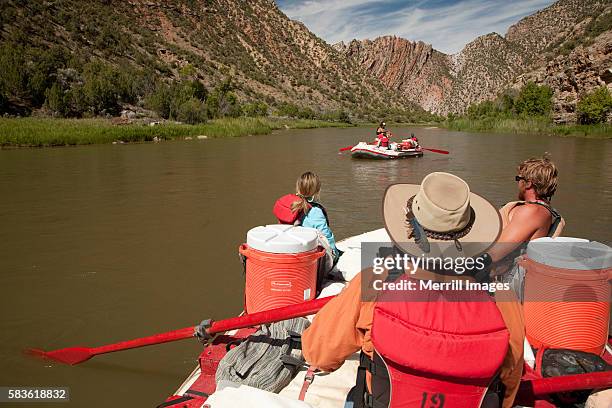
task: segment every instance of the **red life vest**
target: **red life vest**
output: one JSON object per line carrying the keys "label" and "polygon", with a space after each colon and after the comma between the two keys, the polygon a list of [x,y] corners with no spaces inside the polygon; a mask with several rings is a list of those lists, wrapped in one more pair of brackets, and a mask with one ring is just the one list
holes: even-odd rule
{"label": "red life vest", "polygon": [[418,289],[420,281],[404,276],[396,281],[404,280],[415,282],[417,289],[393,293],[384,293],[375,306],[371,333],[375,352],[372,374],[372,394],[366,393],[366,406],[381,407],[478,408],[489,386],[499,370],[509,348],[509,334],[499,311],[489,295],[481,291]]}
{"label": "red life vest", "polygon": [[294,224],[302,215],[302,211],[292,211],[291,208],[292,204],[297,201],[301,201],[301,198],[294,194],[287,194],[278,199],[275,203],[273,209],[273,213],[281,224]]}
{"label": "red life vest", "polygon": [[[301,198],[294,194],[288,194],[283,196],[276,201],[273,208],[273,213],[281,224],[294,224],[297,220],[302,218],[304,215],[302,211],[292,211],[291,207],[294,202],[302,200]],[[307,204],[308,211],[313,207],[317,207],[321,209],[326,219],[326,221],[329,227],[330,223],[326,210],[321,203],[313,202]]]}
{"label": "red life vest", "polygon": [[385,135],[383,135],[379,137],[380,142],[380,146],[383,147],[388,147],[389,145],[389,138]]}

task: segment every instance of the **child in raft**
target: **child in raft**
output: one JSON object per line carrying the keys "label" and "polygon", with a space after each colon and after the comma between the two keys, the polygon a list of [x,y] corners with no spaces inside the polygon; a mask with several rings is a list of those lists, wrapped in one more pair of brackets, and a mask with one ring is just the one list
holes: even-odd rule
{"label": "child in raft", "polygon": [[301,212],[301,226],[314,228],[320,231],[326,239],[333,252],[334,261],[338,258],[339,254],[335,244],[335,238],[329,226],[329,219],[326,211],[322,204],[318,202],[320,198],[321,181],[315,173],[311,172],[304,172],[296,182],[296,195],[301,199],[292,203],[292,210]]}
{"label": "child in raft", "polygon": [[317,229],[324,246],[332,254],[334,263],[338,258],[340,254],[336,247],[334,235],[330,228],[327,213],[322,204],[318,201],[320,196],[321,182],[318,176],[314,173],[309,171],[301,175],[296,182],[296,195],[287,195],[280,198],[275,205],[274,212],[281,223],[289,223]]}

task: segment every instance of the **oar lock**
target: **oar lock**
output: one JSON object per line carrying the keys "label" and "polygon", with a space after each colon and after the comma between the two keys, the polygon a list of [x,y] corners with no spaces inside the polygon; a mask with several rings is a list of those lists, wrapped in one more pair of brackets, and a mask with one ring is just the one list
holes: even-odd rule
{"label": "oar lock", "polygon": [[204,344],[208,343],[214,337],[209,334],[207,330],[211,327],[213,320],[211,319],[204,319],[199,325],[195,326],[194,331],[194,337],[197,337],[200,342]]}

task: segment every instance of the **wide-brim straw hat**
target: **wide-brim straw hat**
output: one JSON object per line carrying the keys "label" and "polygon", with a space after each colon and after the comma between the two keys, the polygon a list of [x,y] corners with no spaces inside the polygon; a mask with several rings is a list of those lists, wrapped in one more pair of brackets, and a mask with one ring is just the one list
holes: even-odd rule
{"label": "wide-brim straw hat", "polygon": [[[412,256],[475,257],[487,251],[499,237],[502,227],[501,217],[496,207],[483,197],[470,191],[468,184],[460,178],[450,173],[435,172],[425,176],[420,185],[403,183],[390,185],[386,190],[383,201],[383,213],[386,229],[393,242],[403,251]],[[417,239],[420,233],[425,235],[427,239]],[[415,232],[415,221],[419,222],[416,228],[423,227]]]}

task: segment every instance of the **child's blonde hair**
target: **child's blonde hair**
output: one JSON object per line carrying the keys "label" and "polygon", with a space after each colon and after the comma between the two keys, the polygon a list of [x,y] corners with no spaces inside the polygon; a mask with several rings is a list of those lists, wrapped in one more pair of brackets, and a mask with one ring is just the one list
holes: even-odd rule
{"label": "child's blonde hair", "polygon": [[321,187],[321,183],[319,177],[314,173],[309,171],[302,174],[298,179],[296,183],[296,195],[301,199],[291,204],[291,212],[299,211],[305,214],[307,214],[310,207],[308,201],[318,200]]}

